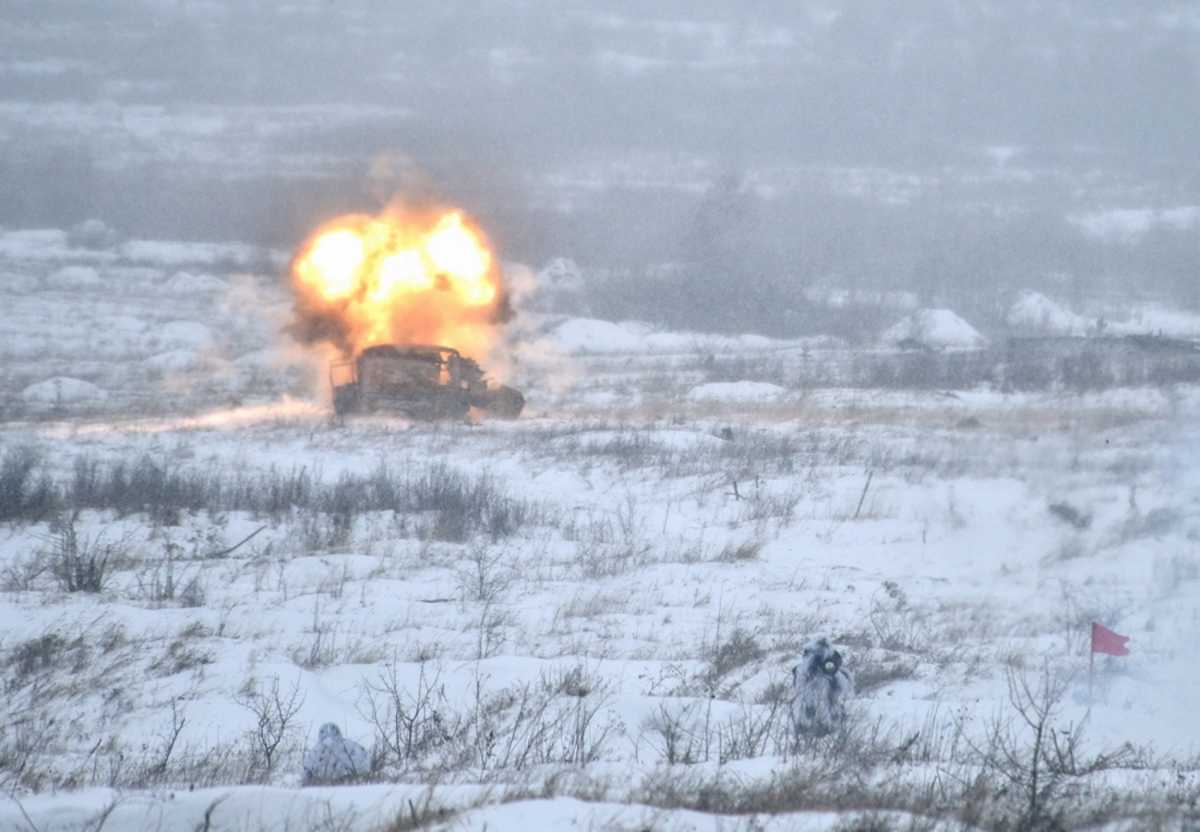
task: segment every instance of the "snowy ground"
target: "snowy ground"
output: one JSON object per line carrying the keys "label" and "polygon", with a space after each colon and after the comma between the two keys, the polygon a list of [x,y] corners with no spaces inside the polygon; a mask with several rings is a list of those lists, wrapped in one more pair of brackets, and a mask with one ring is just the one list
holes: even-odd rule
{"label": "snowy ground", "polygon": [[[1080,741],[1079,763],[1131,746],[1100,772],[1062,777],[1054,798],[1177,819],[1194,810],[1200,784],[1194,633],[1199,622],[1200,389],[1117,390],[1085,396],[799,388],[789,362],[819,359],[820,345],[665,333],[594,321],[547,322],[523,343],[513,379],[529,393],[529,410],[517,423],[422,425],[372,418],[337,425],[308,384],[319,368],[278,347],[288,306],[265,276],[280,256],[228,247],[151,243],[79,248],[61,231],[0,236],[9,275],[4,287],[0,503],[0,657],[4,691],[0,741],[0,828],[75,829],[108,815],[106,828],[213,828],[485,828],[822,829],[869,810],[901,826],[912,812],[953,817],[971,792],[983,815],[1019,811],[1020,785],[1001,793],[1004,766],[987,767],[997,719],[1025,750],[1030,734],[1015,719],[1007,678],[1061,683],[1051,727]],[[844,653],[861,689],[844,735],[796,746],[785,719],[790,670],[805,641],[826,634]],[[303,786],[299,759],[326,721],[375,753],[377,769],[360,784]],[[1093,619],[1133,638],[1130,657],[1098,659],[1089,716],[1087,635]],[[21,489],[13,485],[22,458],[33,466]]]}

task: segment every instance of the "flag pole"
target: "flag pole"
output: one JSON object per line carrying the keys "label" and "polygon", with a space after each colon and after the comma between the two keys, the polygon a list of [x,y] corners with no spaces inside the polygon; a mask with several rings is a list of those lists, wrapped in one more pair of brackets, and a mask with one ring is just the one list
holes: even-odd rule
{"label": "flag pole", "polygon": [[1091,636],[1089,644],[1089,648],[1088,701],[1087,705],[1089,714],[1092,707],[1093,701],[1094,669],[1095,651],[1095,630],[1096,624],[1093,622],[1091,626]]}

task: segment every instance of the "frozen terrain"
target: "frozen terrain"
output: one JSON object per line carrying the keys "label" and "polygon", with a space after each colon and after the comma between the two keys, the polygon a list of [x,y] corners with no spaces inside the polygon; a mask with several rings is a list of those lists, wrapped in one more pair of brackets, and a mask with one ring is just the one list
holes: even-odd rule
{"label": "frozen terrain", "polygon": [[[88,830],[399,832],[406,829],[927,830],[1200,830],[1200,558],[1200,11],[1195,0],[912,0],[901,4],[830,2],[383,3],[378,0],[9,0],[0,4],[0,832]],[[520,420],[419,423],[377,416],[338,420],[330,415],[330,354],[300,348],[284,273],[319,225],[400,202],[413,210],[461,208],[485,235],[508,292],[488,295],[506,330],[480,365],[528,397]],[[846,721],[827,737],[798,736],[793,670],[810,640],[827,637],[857,682]],[[1093,621],[1131,638],[1129,655],[1089,658]],[[306,334],[328,338],[324,313],[361,296],[328,281]]]}
{"label": "frozen terrain", "polygon": [[[530,401],[520,421],[424,425],[375,417],[336,423],[319,394],[323,365],[286,347],[286,302],[271,276],[277,252],[148,241],[78,249],[60,232],[0,233],[5,268],[3,350],[4,421],[0,425],[0,659],[5,687],[0,725],[0,828],[157,828],[326,829],[481,828],[821,829],[866,818],[879,825],[998,824],[1042,800],[1074,825],[1095,817],[1146,825],[1193,817],[1200,784],[1194,636],[1200,607],[1199,389],[1187,387],[1003,394],[985,386],[956,391],[802,385],[806,367],[834,352],[823,342],[704,336],[580,318],[530,321],[510,373]],[[859,684],[848,727],[834,737],[796,742],[786,718],[791,669],[804,643],[823,634],[839,646]],[[302,755],[328,721],[372,754],[371,773],[347,785],[304,785]],[[1030,787],[1033,732],[1020,718],[1023,683],[1068,754]],[[1095,620],[1133,638],[1129,657],[1098,657],[1088,685],[1088,630]],[[926,315],[922,332],[961,348],[976,337],[951,313]]]}

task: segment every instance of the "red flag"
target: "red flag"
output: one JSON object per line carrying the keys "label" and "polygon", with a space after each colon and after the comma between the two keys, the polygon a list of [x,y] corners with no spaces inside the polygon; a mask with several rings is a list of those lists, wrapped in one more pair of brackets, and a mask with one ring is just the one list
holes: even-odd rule
{"label": "red flag", "polygon": [[1130,653],[1127,644],[1130,638],[1114,632],[1100,624],[1093,622],[1091,632],[1091,653],[1101,653],[1116,656],[1124,656]]}

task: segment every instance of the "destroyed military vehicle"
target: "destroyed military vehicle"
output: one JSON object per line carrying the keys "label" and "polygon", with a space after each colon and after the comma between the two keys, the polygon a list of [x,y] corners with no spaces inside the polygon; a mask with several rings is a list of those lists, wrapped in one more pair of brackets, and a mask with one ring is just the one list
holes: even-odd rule
{"label": "destroyed military vehicle", "polygon": [[329,367],[335,413],[340,416],[361,413],[389,413],[422,420],[463,418],[473,408],[495,418],[513,419],[520,415],[525,403],[524,395],[508,386],[490,384],[478,364],[450,347],[431,345],[380,345],[367,348],[354,359],[333,362]]}

